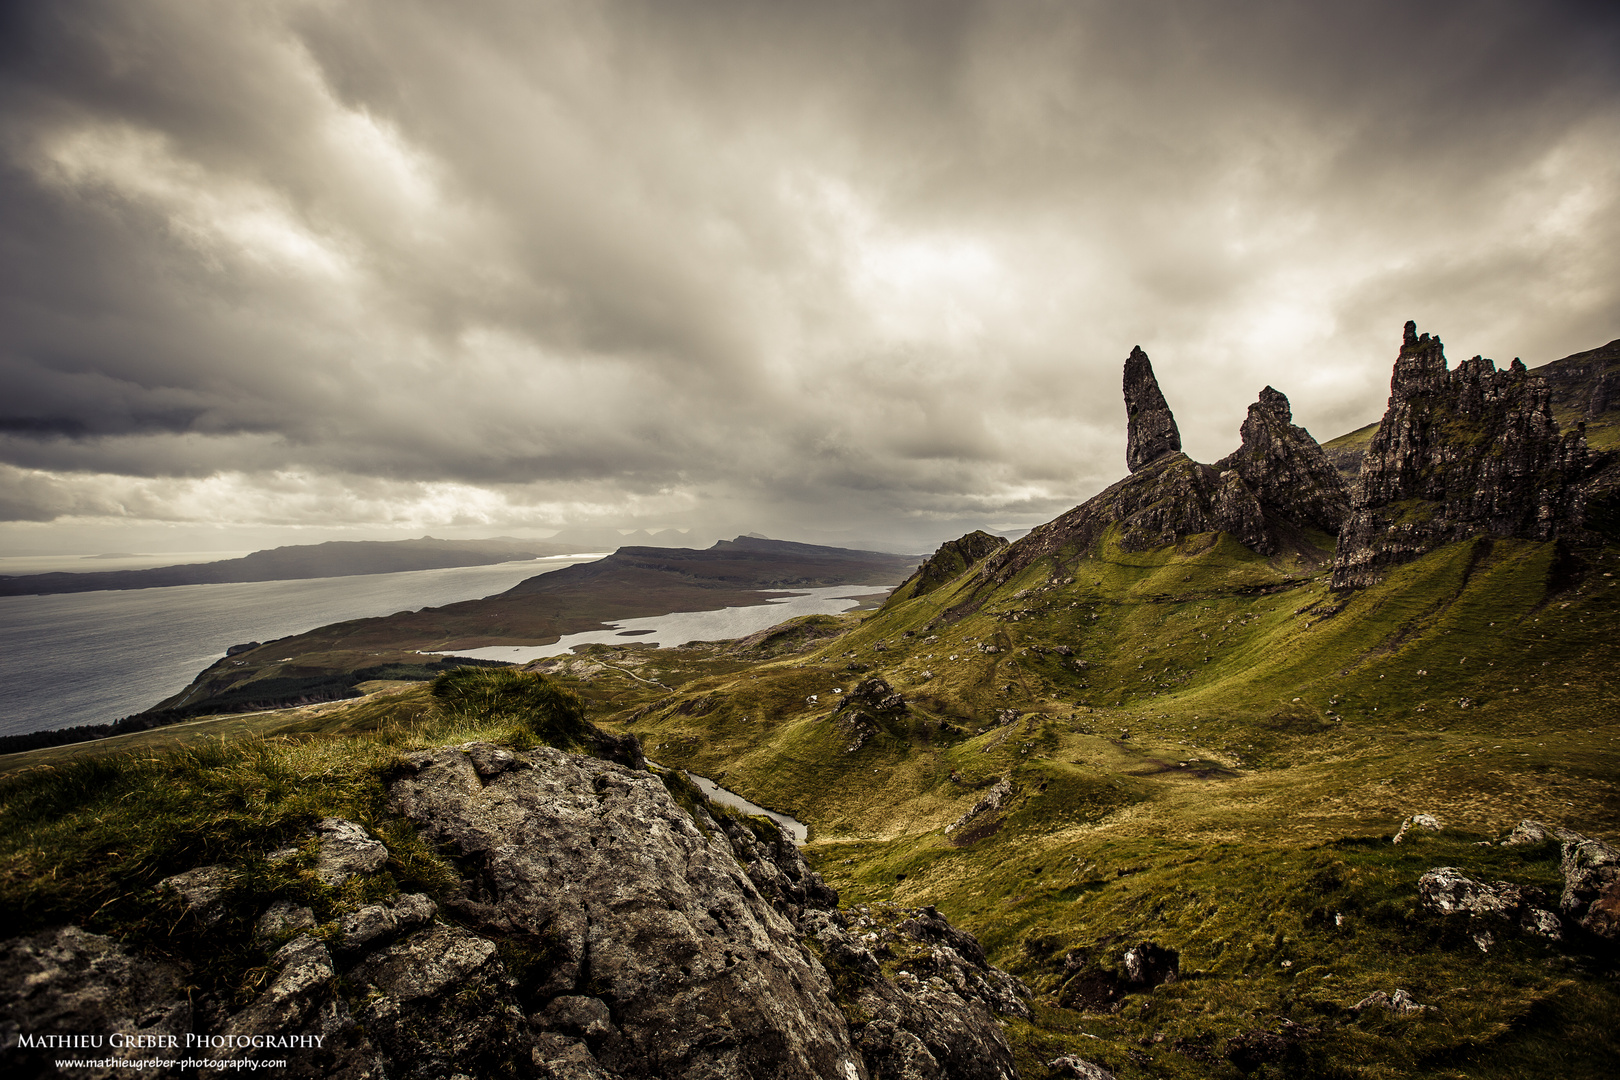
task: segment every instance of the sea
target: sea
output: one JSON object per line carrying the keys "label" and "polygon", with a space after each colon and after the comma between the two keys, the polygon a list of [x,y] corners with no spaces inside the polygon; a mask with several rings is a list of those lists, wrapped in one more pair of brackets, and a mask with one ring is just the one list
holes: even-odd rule
{"label": "sea", "polygon": [[[602,558],[601,552],[481,566],[304,580],[200,585],[53,595],[0,597],[0,736],[112,721],[143,710],[180,691],[233,644],[276,639],[344,620],[387,615],[497,594],[536,574]],[[807,590],[762,605],[626,620],[595,631],[569,635],[548,646],[503,647],[455,653],[517,662],[564,653],[585,642],[678,644],[743,636],[797,615],[838,613],[856,607],[860,597],[887,591],[882,586],[858,585]]]}
{"label": "sea", "polygon": [[49,595],[0,597],[0,736],[112,721],[143,710],[182,690],[200,671],[221,657],[230,645],[294,635],[335,622],[437,606],[499,593],[535,575],[603,557],[602,552],[478,566],[300,580],[196,585]]}

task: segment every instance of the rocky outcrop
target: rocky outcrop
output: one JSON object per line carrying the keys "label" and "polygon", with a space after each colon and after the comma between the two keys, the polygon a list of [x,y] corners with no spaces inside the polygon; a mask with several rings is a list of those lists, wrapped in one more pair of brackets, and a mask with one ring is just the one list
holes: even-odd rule
{"label": "rocky outcrop", "polygon": [[1581,527],[1585,497],[1581,482],[1591,464],[1581,431],[1562,434],[1553,418],[1548,385],[1515,360],[1509,370],[1499,372],[1491,361],[1477,356],[1448,372],[1440,338],[1422,334],[1408,321],[1393,373],[1387,411],[1368,448],[1352,493],[1350,512],[1340,532],[1332,579],[1334,589],[1360,588],[1379,582],[1388,570],[1442,545],[1480,534],[1545,541]]}
{"label": "rocky outcrop", "polygon": [[976,940],[952,927],[933,908],[907,909],[892,905],[862,906],[849,912],[815,912],[805,926],[833,979],[855,1038],[874,1077],[914,1080],[933,1078],[960,1080],[1011,1080],[1017,1076],[1010,1049],[993,1017],[995,1013],[1028,1018],[1027,989],[1015,978],[988,965]]}
{"label": "rocky outcrop", "polygon": [[1349,491],[1344,479],[1309,432],[1293,423],[1288,397],[1268,385],[1263,389],[1240,428],[1242,443],[1238,451],[1216,463],[1218,472],[1234,471],[1260,504],[1268,521],[1268,531],[1275,533],[1283,524],[1337,534],[1349,509]]}
{"label": "rocky outcrop", "polygon": [[1006,547],[1009,543],[1005,538],[978,530],[941,545],[936,552],[922,563],[911,577],[894,591],[893,600],[906,599],[927,594],[947,582],[955,579],[982,559]]}
{"label": "rocky outcrop", "polygon": [[392,785],[390,809],[416,824],[425,838],[451,853],[468,874],[450,908],[484,934],[526,943],[546,956],[515,988],[543,1025],[545,1006],[558,996],[588,996],[600,1000],[616,1022],[595,1041],[555,1030],[554,1038],[575,1038],[609,1074],[656,1076],[764,1074],[806,1078],[842,1074],[859,1062],[842,1016],[832,1004],[826,976],[800,946],[792,927],[741,873],[724,838],[705,836],[652,775],[546,748],[520,754],[476,746],[418,753],[407,758],[408,772]]}
{"label": "rocky outcrop", "polygon": [[1495,918],[1517,923],[1527,930],[1555,939],[1559,936],[1559,920],[1547,909],[1547,898],[1537,889],[1503,881],[1489,883],[1473,880],[1454,867],[1439,867],[1424,873],[1419,880],[1419,894],[1424,907],[1442,915],[1464,914],[1478,918]]}
{"label": "rocky outcrop", "polygon": [[844,751],[851,754],[857,751],[872,737],[887,727],[898,732],[895,726],[904,722],[907,711],[907,701],[883,678],[874,676],[861,681],[844,697],[839,706],[829,717],[849,739]]}
{"label": "rocky outcrop", "polygon": [[[1549,909],[1552,904],[1540,889],[1504,881],[1489,883],[1473,880],[1454,867],[1437,867],[1419,878],[1419,895],[1424,907],[1442,915],[1466,914],[1471,917],[1504,920],[1535,936],[1568,943],[1581,939],[1620,940],[1620,847],[1555,826],[1525,819],[1503,842],[1504,846],[1529,846],[1556,841],[1560,843],[1560,870],[1565,884],[1557,901],[1558,915]],[[1482,949],[1487,949],[1492,939],[1488,933],[1475,936]]]}
{"label": "rocky outcrop", "polygon": [[1259,554],[1271,555],[1290,549],[1326,558],[1310,539],[1309,531],[1336,533],[1348,505],[1348,490],[1341,476],[1306,429],[1293,424],[1287,396],[1267,386],[1241,426],[1242,446],[1213,466],[1196,463],[1178,450],[1180,441],[1146,359],[1137,349],[1127,363],[1127,407],[1131,414],[1129,446],[1132,474],[1058,518],[983,560],[979,576],[1001,583],[1035,561],[1065,551],[1090,551],[1108,535],[1126,552],[1156,549],[1196,534],[1225,532]]}
{"label": "rocky outcrop", "polygon": [[1154,374],[1150,360],[1140,347],[1135,346],[1124,365],[1123,389],[1128,418],[1127,445],[1127,465],[1133,473],[1166,456],[1181,451],[1179,431]]}
{"label": "rocky outcrop", "polygon": [[[619,764],[545,748],[519,752],[485,742],[408,754],[389,783],[389,809],[452,862],[461,882],[435,900],[421,893],[386,896],[391,853],[358,822],[324,818],[302,846],[275,853],[282,871],[325,898],[329,921],[314,926],[310,908],[272,898],[258,919],[189,920],[188,959],[160,960],[71,926],[0,943],[0,1012],[17,1032],[131,1032],[172,1039],[125,1055],[151,1060],[163,1045],[222,1063],[197,1075],[239,1074],[241,1065],[285,1059],[281,1076],[424,1079],[457,1076],[601,1079],[653,1077],[1012,1078],[1017,1071],[994,1014],[1028,1015],[1021,983],[990,965],[976,942],[931,909],[895,909],[877,941],[867,915],[838,912],[836,893],[808,868],[794,844],[769,822],[678,803],[656,775]],[[239,910],[251,880],[226,866],[170,880],[160,894],[181,911],[217,907],[223,894]],[[255,948],[269,959],[247,987],[198,992],[198,977],[221,954]],[[8,1076],[54,1075],[48,1055],[8,1058]],[[883,683],[864,692],[880,708],[892,694]]]}

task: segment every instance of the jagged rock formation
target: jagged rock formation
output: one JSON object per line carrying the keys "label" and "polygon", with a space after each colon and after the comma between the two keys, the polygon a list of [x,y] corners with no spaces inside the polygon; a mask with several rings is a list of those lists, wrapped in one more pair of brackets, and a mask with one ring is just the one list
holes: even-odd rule
{"label": "jagged rock formation", "polygon": [[[1098,495],[985,559],[978,573],[987,579],[1003,582],[1032,562],[1065,549],[1089,550],[1111,530],[1123,551],[1151,550],[1200,533],[1225,532],[1258,553],[1270,556],[1286,549],[1309,550],[1312,546],[1306,530],[1336,533],[1348,504],[1346,484],[1308,431],[1292,423],[1288,398],[1268,385],[1241,426],[1242,446],[1214,466],[1199,464],[1178,451],[1165,451]],[[1131,455],[1137,454],[1136,425],[1133,418]]]}
{"label": "jagged rock formation", "polygon": [[[210,1057],[226,1063],[286,1059],[282,1076],[367,1078],[522,1077],[588,1080],[652,1077],[952,1078],[1010,1080],[1017,1074],[994,1012],[1028,1016],[1023,984],[988,964],[977,943],[928,909],[908,912],[882,943],[861,934],[866,916],[837,911],[837,894],[809,869],[790,840],[763,822],[684,811],[657,777],[643,770],[547,748],[518,752],[482,742],[409,754],[389,786],[389,808],[450,858],[463,880],[439,901],[412,893],[353,906],[316,927],[307,909],[274,900],[248,933],[269,958],[268,979],[246,1005],[190,997],[186,958],[156,958],[70,926],[0,943],[0,1013],[29,1031],[130,1032],[176,1040],[125,1057]],[[327,819],[319,823],[320,859],[305,871],[312,882],[332,880],[333,867],[380,887],[388,850],[355,822]],[[238,903],[249,876],[214,866],[170,885],[176,903],[210,910],[222,894]],[[244,947],[219,935],[244,932],[242,922],[191,919],[199,969],[223,949]],[[54,1076],[52,1051],[9,1051],[8,1076]],[[905,974],[883,971],[897,954],[906,957]]]}
{"label": "jagged rock formation", "polygon": [[1336,535],[1349,511],[1349,491],[1341,475],[1306,429],[1293,424],[1288,397],[1268,385],[1263,389],[1240,428],[1242,443],[1239,450],[1215,464],[1216,470],[1236,472],[1263,507],[1269,519]]}
{"label": "jagged rock formation", "polygon": [[1340,534],[1332,580],[1333,588],[1348,589],[1375,584],[1390,569],[1442,545],[1478,534],[1546,541],[1581,526],[1585,499],[1581,481],[1591,464],[1581,431],[1561,434],[1552,414],[1548,385],[1516,359],[1508,371],[1497,371],[1491,361],[1477,356],[1448,372],[1440,338],[1418,333],[1409,321],[1394,369],[1387,411],[1370,443],[1352,494],[1350,514]]}
{"label": "jagged rock formation", "polygon": [[915,573],[894,591],[893,597],[903,599],[924,595],[946,582],[953,580],[980,560],[1008,546],[1008,542],[1005,538],[978,530],[954,540],[945,542],[919,566]]}
{"label": "jagged rock formation", "polygon": [[1123,388],[1128,417],[1127,450],[1127,465],[1133,473],[1167,455],[1181,451],[1181,442],[1177,426],[1156,379],[1148,356],[1136,345],[1127,359],[1124,367]]}

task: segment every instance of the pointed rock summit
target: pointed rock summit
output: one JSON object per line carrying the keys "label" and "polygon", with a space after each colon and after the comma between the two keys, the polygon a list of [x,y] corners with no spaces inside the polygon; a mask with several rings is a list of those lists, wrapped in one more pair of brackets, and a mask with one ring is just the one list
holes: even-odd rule
{"label": "pointed rock summit", "polygon": [[1133,473],[1165,456],[1181,451],[1181,442],[1177,426],[1158,384],[1147,354],[1136,345],[1125,363],[1123,387],[1128,416],[1127,465]]}
{"label": "pointed rock summit", "polygon": [[1286,524],[1336,535],[1349,510],[1349,491],[1341,475],[1309,432],[1292,423],[1291,406],[1286,396],[1269,385],[1261,391],[1257,402],[1249,406],[1247,417],[1240,428],[1241,448],[1215,464],[1216,471],[1234,471],[1265,508],[1265,517],[1275,528]]}

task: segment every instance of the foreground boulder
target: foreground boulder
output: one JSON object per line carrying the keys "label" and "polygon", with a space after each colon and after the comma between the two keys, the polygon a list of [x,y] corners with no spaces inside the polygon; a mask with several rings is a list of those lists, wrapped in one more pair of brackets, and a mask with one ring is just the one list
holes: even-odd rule
{"label": "foreground boulder", "polygon": [[[408,755],[389,785],[389,808],[452,861],[461,882],[437,895],[387,895],[392,853],[359,822],[323,819],[310,838],[320,847],[298,878],[330,901],[330,920],[315,926],[311,909],[268,897],[257,918],[207,922],[192,916],[179,955],[161,959],[70,926],[0,943],[0,1011],[12,1046],[20,1033],[131,1032],[157,1039],[123,1053],[151,1075],[181,1075],[154,1063],[162,1057],[207,1058],[181,1071],[204,1078],[272,1066],[284,1078],[431,1080],[458,1076],[610,1080],[649,1077],[1011,1080],[1018,1074],[995,1014],[1028,1015],[1023,984],[988,963],[978,943],[930,908],[891,910],[879,936],[869,915],[839,912],[836,893],[811,871],[792,842],[769,822],[680,805],[656,775],[619,764],[545,748],[524,752],[473,742]],[[245,877],[212,867],[160,890],[180,911],[244,902]],[[249,987],[200,988],[217,956],[245,949],[264,950]],[[6,1056],[6,1076],[52,1077],[59,1046]],[[107,1045],[75,1048],[108,1058]]]}
{"label": "foreground boulder", "polygon": [[616,1022],[594,1038],[570,1034],[568,1023],[556,1034],[588,1050],[605,1070],[629,1076],[772,1075],[784,1078],[842,1076],[860,1065],[843,1017],[833,1004],[827,975],[800,944],[791,924],[764,899],[735,861],[724,836],[705,836],[653,775],[547,748],[519,754],[476,746],[418,753],[407,758],[408,772],[392,786],[390,805],[469,872],[451,909],[486,934],[526,943],[546,956],[515,989],[541,1028],[552,1018],[545,1008],[560,995],[597,998]]}

